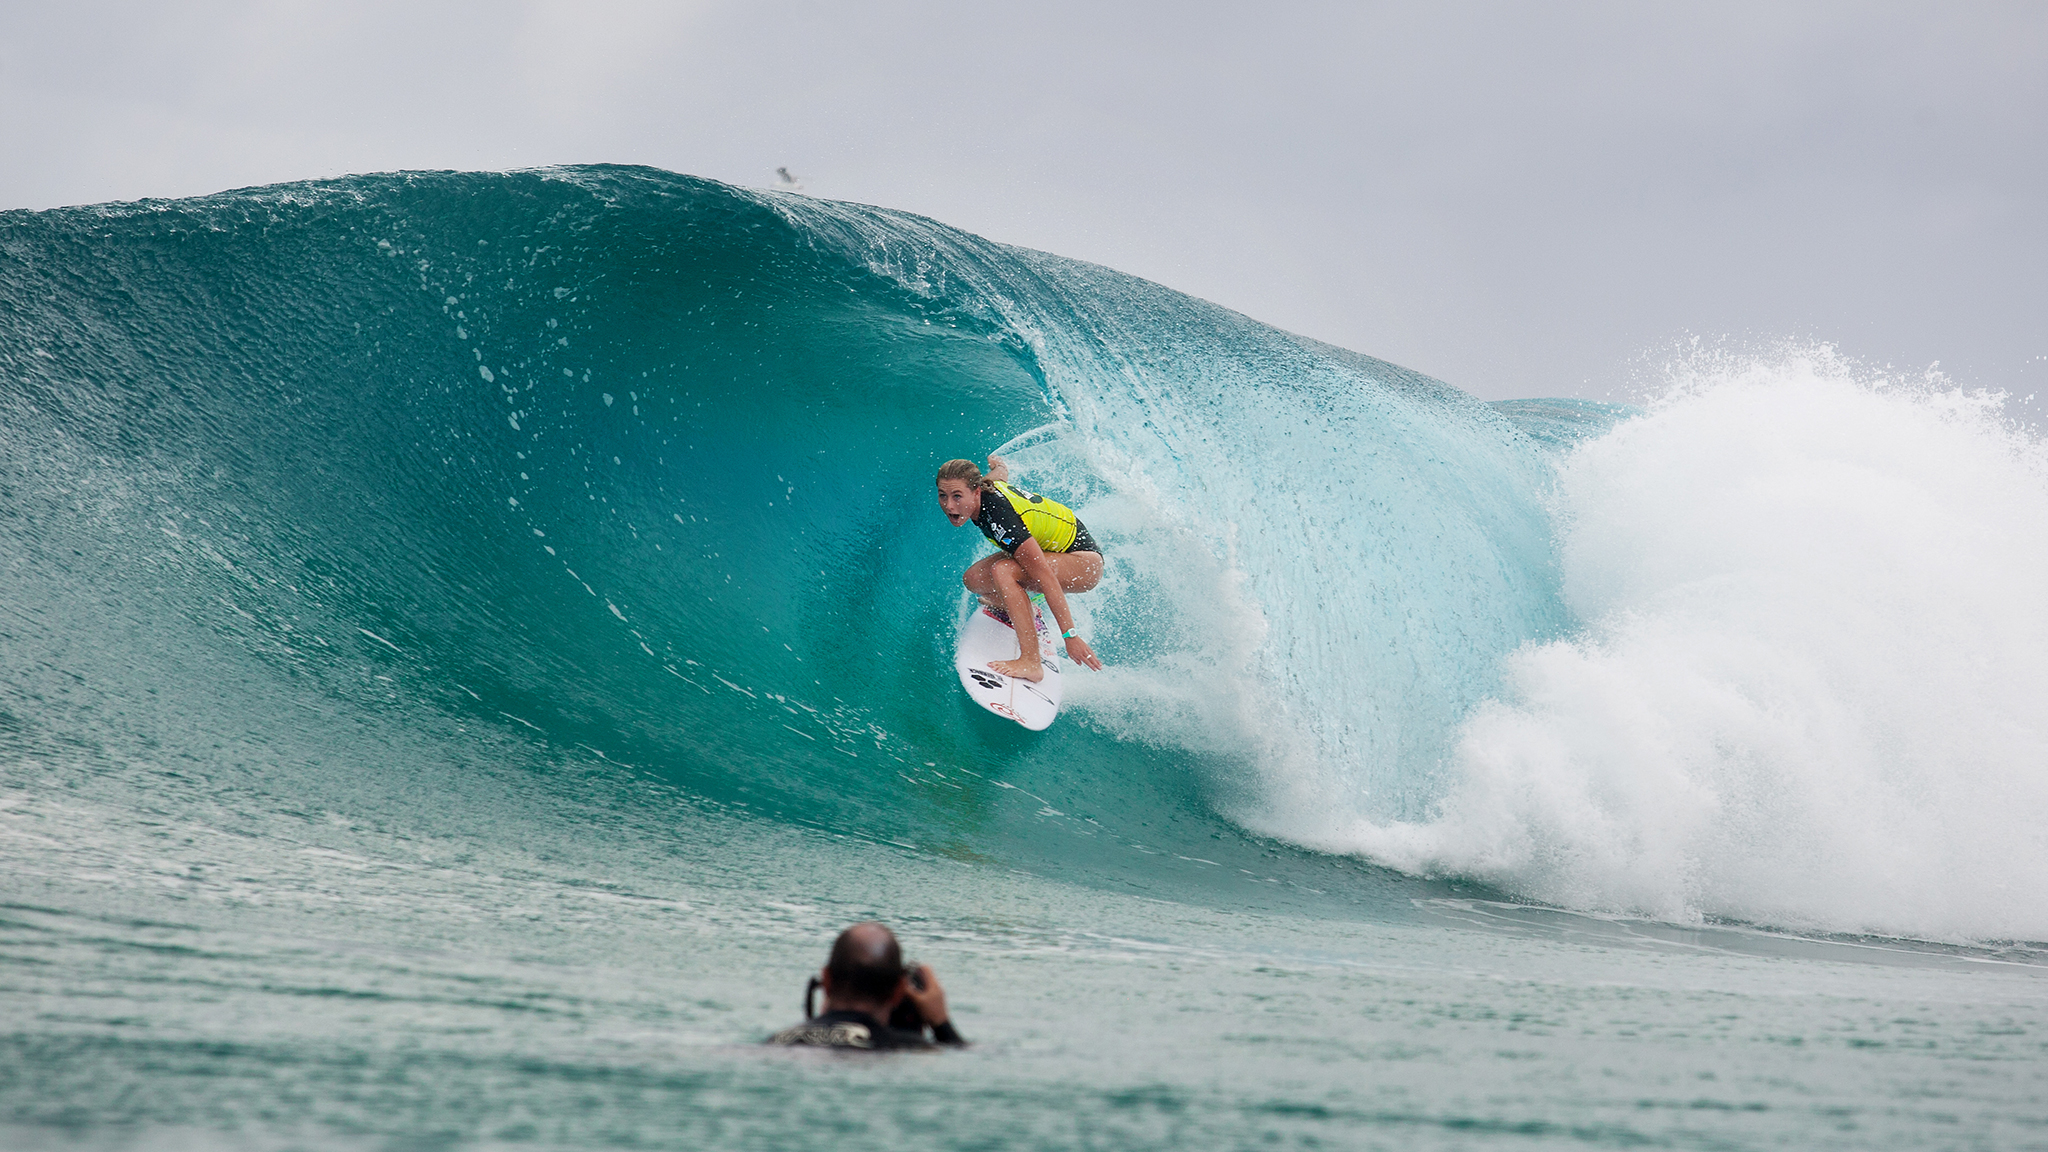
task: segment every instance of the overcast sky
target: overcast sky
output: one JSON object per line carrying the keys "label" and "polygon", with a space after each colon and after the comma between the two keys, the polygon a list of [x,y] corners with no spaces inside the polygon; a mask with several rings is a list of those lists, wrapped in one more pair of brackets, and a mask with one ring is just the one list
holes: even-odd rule
{"label": "overcast sky", "polygon": [[2031,393],[2048,372],[2048,3],[1835,4],[1491,3],[738,3],[235,0],[119,4],[0,1],[0,208],[195,194],[291,179],[406,168],[494,169],[573,162],[636,162],[758,187],[788,165],[814,194],[909,209],[993,238],[1100,262],[1238,309],[1264,321],[1425,371],[1487,398],[1545,395],[1625,396],[1668,351],[1693,336],[1746,348],[1820,339],[1876,363],[1941,367],[1962,384]]}

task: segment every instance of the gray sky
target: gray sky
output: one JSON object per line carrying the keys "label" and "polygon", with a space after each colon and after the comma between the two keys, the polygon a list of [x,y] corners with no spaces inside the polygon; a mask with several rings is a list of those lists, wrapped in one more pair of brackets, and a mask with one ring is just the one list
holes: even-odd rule
{"label": "gray sky", "polygon": [[1622,394],[1689,335],[1746,347],[1819,338],[1861,358],[1915,369],[1935,360],[1962,384],[2034,392],[2048,367],[2048,4],[1551,3],[1277,4],[956,3],[328,2],[0,3],[0,208],[181,195],[344,172],[629,161],[758,186],[787,164],[815,194],[911,209],[984,235],[1106,264],[1236,308],[1270,323],[1416,368],[1486,397]]}

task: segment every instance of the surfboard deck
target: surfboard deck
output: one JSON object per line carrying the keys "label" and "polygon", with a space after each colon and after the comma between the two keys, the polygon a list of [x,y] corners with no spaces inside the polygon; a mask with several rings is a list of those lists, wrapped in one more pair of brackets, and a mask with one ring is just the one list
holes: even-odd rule
{"label": "surfboard deck", "polygon": [[1045,675],[1042,681],[1035,683],[1003,675],[989,666],[992,661],[1015,659],[1019,652],[1015,630],[977,601],[958,638],[955,664],[962,686],[976,703],[993,713],[1015,721],[1028,730],[1041,731],[1052,725],[1060,706],[1064,653],[1055,642],[1057,637],[1047,624],[1041,599],[1033,595],[1033,620]]}

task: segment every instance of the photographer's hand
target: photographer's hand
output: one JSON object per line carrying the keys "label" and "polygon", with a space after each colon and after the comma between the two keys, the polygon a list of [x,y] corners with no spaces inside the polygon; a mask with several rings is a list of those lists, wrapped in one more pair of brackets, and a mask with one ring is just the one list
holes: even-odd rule
{"label": "photographer's hand", "polygon": [[945,993],[930,965],[918,964],[914,970],[921,980],[923,987],[918,988],[918,981],[905,980],[905,995],[917,1008],[926,1023],[936,1029],[948,1022],[948,1011]]}

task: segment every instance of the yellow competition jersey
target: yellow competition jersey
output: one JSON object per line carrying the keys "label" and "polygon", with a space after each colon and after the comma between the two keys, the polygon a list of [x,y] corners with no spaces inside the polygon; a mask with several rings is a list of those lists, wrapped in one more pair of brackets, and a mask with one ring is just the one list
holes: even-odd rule
{"label": "yellow competition jersey", "polygon": [[1071,509],[1053,500],[1017,488],[1003,481],[993,481],[992,489],[984,490],[980,511],[972,521],[996,545],[1011,555],[1027,538],[1036,539],[1042,550],[1049,553],[1063,553],[1070,550],[1080,529],[1078,519]]}

